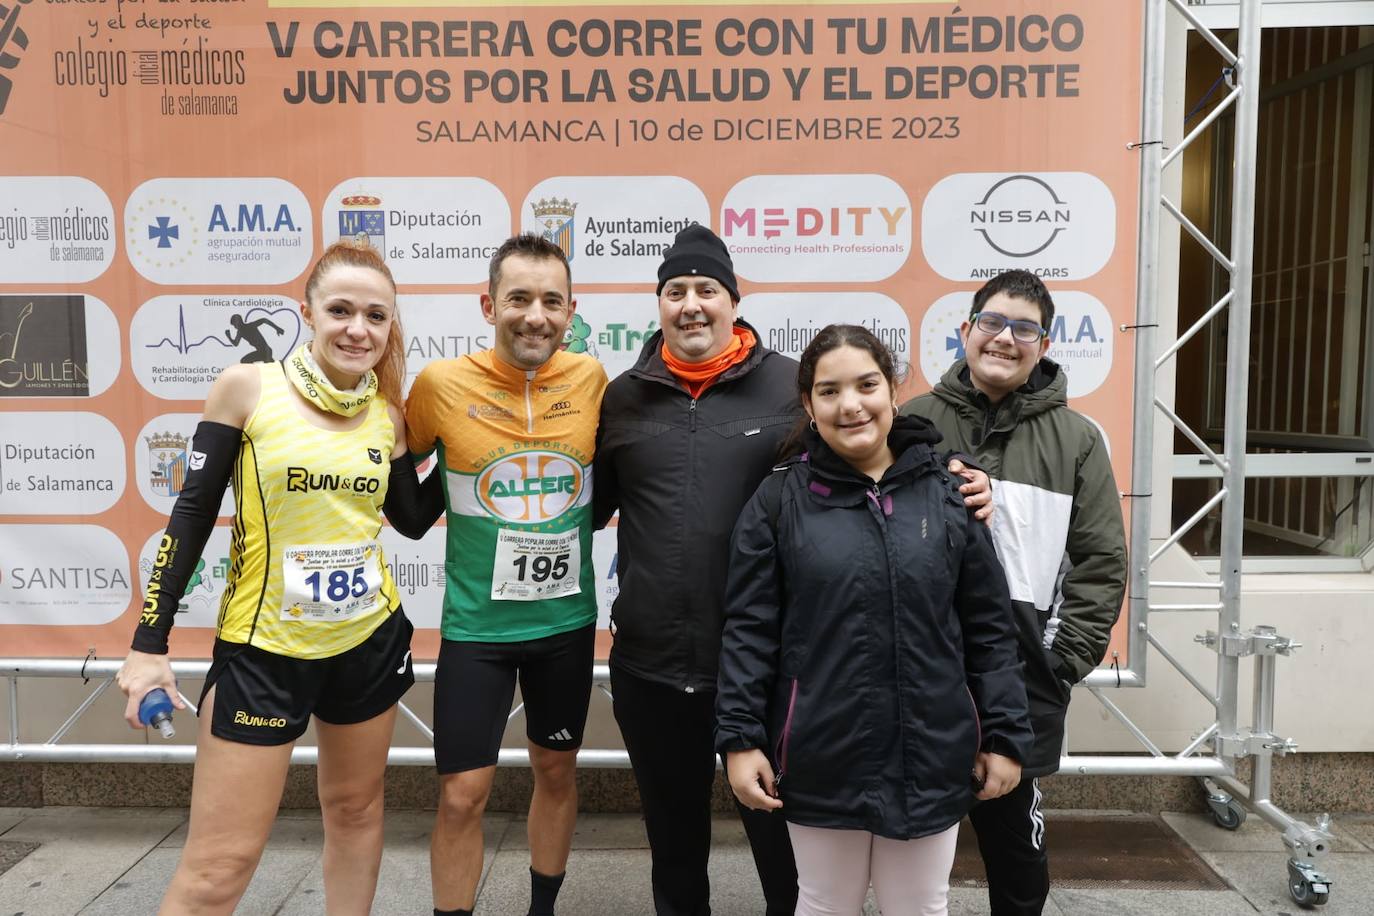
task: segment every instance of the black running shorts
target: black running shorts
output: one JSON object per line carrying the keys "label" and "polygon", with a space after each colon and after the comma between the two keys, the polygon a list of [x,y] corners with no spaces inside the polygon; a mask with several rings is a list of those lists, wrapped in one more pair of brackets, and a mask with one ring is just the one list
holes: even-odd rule
{"label": "black running shorts", "polygon": [[415,681],[409,646],[414,628],[399,608],[361,644],[338,655],[321,659],[297,659],[250,646],[216,639],[212,662],[201,697],[201,707],[211,686],[216,687],[210,732],[225,740],[254,745],[282,745],[296,740],[304,733],[312,714],[327,723],[342,725],[361,723],[382,713],[396,703]]}
{"label": "black running shorts", "polygon": [[508,643],[442,641],[438,660],[434,701],[435,756],[440,775],[496,765],[518,677],[528,740],[537,746],[560,751],[576,750],[581,745],[592,684],[595,623],[579,629],[534,640]]}

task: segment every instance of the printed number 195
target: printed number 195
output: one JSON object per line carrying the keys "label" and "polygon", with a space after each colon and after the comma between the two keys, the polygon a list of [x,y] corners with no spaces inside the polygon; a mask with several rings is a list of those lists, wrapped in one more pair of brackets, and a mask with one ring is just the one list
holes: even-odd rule
{"label": "printed number 195", "polygon": [[527,575],[533,582],[543,582],[550,579],[561,580],[568,574],[569,553],[562,553],[552,557],[545,555],[538,555],[532,558],[523,554],[516,557],[512,564],[517,568],[517,581],[525,581]]}

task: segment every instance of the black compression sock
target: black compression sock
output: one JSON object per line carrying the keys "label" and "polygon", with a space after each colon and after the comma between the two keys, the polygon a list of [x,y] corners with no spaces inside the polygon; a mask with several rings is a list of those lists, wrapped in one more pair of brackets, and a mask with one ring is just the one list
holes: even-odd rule
{"label": "black compression sock", "polygon": [[472,916],[472,910],[465,909],[441,910],[435,908],[433,911],[434,916]]}
{"label": "black compression sock", "polygon": [[555,916],[554,904],[565,877],[566,872],[551,876],[541,874],[530,868],[531,884],[531,904],[527,916]]}

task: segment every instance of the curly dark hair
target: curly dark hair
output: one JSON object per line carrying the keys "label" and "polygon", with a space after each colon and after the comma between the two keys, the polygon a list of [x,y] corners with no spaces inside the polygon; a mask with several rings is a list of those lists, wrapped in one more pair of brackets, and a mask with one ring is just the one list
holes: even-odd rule
{"label": "curly dark hair", "polygon": [[1051,296],[1044,284],[1034,273],[1020,269],[1002,272],[986,282],[974,295],[970,316],[981,311],[988,300],[999,293],[1003,293],[1011,297],[1023,299],[1037,306],[1041,315],[1041,326],[1047,329],[1051,327],[1055,313],[1055,306]]}

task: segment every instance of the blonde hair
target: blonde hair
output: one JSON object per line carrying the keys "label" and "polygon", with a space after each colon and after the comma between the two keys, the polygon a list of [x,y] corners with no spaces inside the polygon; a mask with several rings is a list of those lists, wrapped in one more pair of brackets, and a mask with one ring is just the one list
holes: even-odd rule
{"label": "blonde hair", "polygon": [[[324,275],[337,266],[356,266],[375,270],[386,278],[394,295],[396,291],[394,277],[379,251],[364,239],[339,239],[328,246],[314,265],[306,281],[305,296],[308,303],[313,301]],[[402,405],[402,384],[406,374],[405,341],[398,309],[393,309],[389,335],[381,357],[375,367],[380,391],[393,405]]]}

